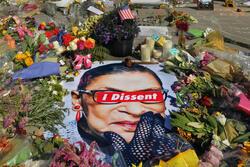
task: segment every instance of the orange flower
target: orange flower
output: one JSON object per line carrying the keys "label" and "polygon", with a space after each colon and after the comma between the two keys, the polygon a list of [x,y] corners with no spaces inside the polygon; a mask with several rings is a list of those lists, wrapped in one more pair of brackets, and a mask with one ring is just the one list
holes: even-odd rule
{"label": "orange flower", "polygon": [[4,36],[4,37],[7,42],[8,47],[11,49],[15,49],[16,48],[16,44],[14,39],[9,35],[8,34]]}
{"label": "orange flower", "polygon": [[95,40],[91,38],[88,38],[85,42],[84,44],[85,48],[89,49],[93,49],[95,46]]}
{"label": "orange flower", "polygon": [[27,57],[24,61],[26,66],[30,66],[31,65],[34,63],[32,58],[31,57]]}

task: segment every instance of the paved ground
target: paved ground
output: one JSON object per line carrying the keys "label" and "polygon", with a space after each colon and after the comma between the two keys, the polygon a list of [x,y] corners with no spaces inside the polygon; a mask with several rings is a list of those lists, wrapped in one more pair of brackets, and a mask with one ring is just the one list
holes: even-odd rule
{"label": "paved ground", "polygon": [[[213,11],[209,10],[196,10],[196,4],[185,4],[185,7],[176,8],[177,10],[184,11],[192,15],[199,20],[199,23],[191,25],[191,28],[198,28],[205,29],[209,27],[213,28],[222,32],[227,42],[227,46],[235,48],[250,54],[250,7],[239,7],[243,12],[236,12],[236,10],[232,8],[228,8],[224,7],[222,1],[214,1],[215,6]],[[53,20],[59,23],[57,24],[63,23],[67,23],[67,18],[58,12]],[[37,20],[48,21],[53,21],[50,17],[42,13],[36,16]],[[15,11],[15,9],[6,9],[8,8],[0,9],[0,16],[5,15],[9,15],[4,10],[8,11],[11,10]],[[175,29],[174,27],[169,29],[170,33],[174,36]],[[143,1],[145,0],[140,0]]]}
{"label": "paved ground", "polygon": [[225,38],[225,41],[228,41],[227,45],[249,53],[250,53],[250,7],[238,7],[243,11],[241,12],[236,12],[236,10],[232,8],[227,8],[223,6],[223,2],[215,1],[214,11],[208,10],[197,10],[194,4],[187,5],[186,7],[178,8],[176,9],[179,10],[184,11],[191,14],[193,16],[198,19],[199,23],[198,24],[194,24],[190,27],[196,28],[200,28],[204,29],[208,27],[209,27],[213,28],[222,32]]}

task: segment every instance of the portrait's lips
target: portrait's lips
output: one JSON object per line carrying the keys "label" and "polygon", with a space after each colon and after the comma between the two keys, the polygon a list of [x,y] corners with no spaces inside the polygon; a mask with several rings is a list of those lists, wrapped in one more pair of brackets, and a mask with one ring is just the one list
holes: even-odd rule
{"label": "portrait's lips", "polygon": [[139,121],[118,121],[120,122],[115,122],[112,124],[120,126],[126,131],[129,132],[134,132],[136,129],[138,122]]}

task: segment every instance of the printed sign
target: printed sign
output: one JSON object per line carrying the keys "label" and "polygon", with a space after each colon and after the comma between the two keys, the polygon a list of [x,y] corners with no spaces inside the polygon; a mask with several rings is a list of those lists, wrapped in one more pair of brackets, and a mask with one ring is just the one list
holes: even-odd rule
{"label": "printed sign", "polygon": [[102,103],[107,103],[126,102],[143,102],[148,103],[163,102],[163,100],[164,100],[162,91],[154,91],[128,92],[116,92],[108,91],[104,91],[102,92],[97,92],[96,95],[96,101]]}

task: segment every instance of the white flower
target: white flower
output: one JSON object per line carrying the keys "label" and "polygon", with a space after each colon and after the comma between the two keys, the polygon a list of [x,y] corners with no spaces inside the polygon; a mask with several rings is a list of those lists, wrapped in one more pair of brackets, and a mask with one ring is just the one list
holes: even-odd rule
{"label": "white flower", "polygon": [[49,86],[49,91],[52,91],[52,86]]}
{"label": "white flower", "polygon": [[57,84],[56,80],[52,79],[54,80],[51,80],[52,85],[53,84]]}
{"label": "white flower", "polygon": [[221,138],[215,134],[213,134],[213,138],[212,143],[213,144],[217,146],[220,146]]}
{"label": "white flower", "polygon": [[229,139],[226,139],[221,142],[227,146],[230,146],[230,144],[228,140]]}
{"label": "white flower", "polygon": [[10,94],[11,91],[10,90],[8,91],[2,95],[4,97]]}
{"label": "white flower", "polygon": [[59,93],[57,91],[53,91],[52,93],[53,95],[57,95]]}
{"label": "white flower", "polygon": [[56,54],[58,55],[64,52],[65,48],[64,50],[64,47],[58,47],[60,48],[56,49]]}
{"label": "white flower", "polygon": [[225,115],[221,114],[218,114],[215,116],[218,121],[219,123],[220,121],[220,124],[224,126],[226,122],[226,118]]}
{"label": "white flower", "polygon": [[44,45],[48,45],[49,43],[49,41],[47,37],[46,36],[46,41],[45,39]]}
{"label": "white flower", "polygon": [[60,48],[59,42],[58,41],[54,41],[53,44],[54,48],[56,49]]}
{"label": "white flower", "polygon": [[70,50],[74,50],[72,51],[77,50],[77,44],[73,41],[69,43]]}
{"label": "white flower", "polygon": [[221,138],[215,134],[213,134],[213,140],[217,141],[221,141]]}
{"label": "white flower", "polygon": [[78,43],[76,42],[80,39],[76,38],[71,42]]}
{"label": "white flower", "polygon": [[84,41],[86,41],[86,38],[84,37],[79,38]]}

